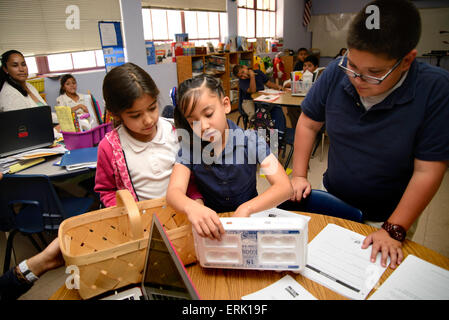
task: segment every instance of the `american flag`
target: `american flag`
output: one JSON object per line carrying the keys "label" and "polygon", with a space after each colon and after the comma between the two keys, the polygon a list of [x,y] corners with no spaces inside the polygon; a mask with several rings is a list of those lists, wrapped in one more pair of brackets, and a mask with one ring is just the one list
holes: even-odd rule
{"label": "american flag", "polygon": [[303,24],[305,27],[309,24],[311,19],[311,15],[312,1],[310,0],[306,0],[305,3],[303,19]]}

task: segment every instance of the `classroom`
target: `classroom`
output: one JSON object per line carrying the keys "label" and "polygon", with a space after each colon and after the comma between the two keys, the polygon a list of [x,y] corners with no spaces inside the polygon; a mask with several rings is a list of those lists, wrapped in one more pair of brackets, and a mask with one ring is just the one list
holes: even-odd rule
{"label": "classroom", "polygon": [[[259,300],[449,299],[449,251],[449,133],[446,124],[449,117],[449,3],[443,0],[363,0],[39,0],[0,1],[0,139],[0,299],[34,300],[125,299],[149,299],[148,276],[161,287],[167,269],[181,283],[183,299],[230,300],[253,300],[253,314],[262,314],[277,307]],[[437,272],[441,283],[425,296],[418,280],[408,296],[398,294],[409,272]],[[393,32],[382,32],[382,26],[399,25],[404,18],[386,20],[383,15],[399,11],[421,20],[405,33],[412,45]],[[349,246],[342,254],[353,254],[349,242],[357,243],[355,266],[335,257],[340,244]],[[183,304],[187,314],[200,314],[195,304]],[[28,135],[44,140],[19,147]],[[150,267],[152,259],[161,259],[163,272]],[[39,277],[33,274],[30,263],[40,264]],[[166,256],[154,253],[163,242]],[[381,36],[367,40],[375,28]],[[341,264],[340,273],[327,267]],[[46,199],[40,205],[34,196]],[[37,123],[38,138],[32,136]],[[329,253],[329,261],[318,256]],[[423,276],[421,281],[438,281]]]}

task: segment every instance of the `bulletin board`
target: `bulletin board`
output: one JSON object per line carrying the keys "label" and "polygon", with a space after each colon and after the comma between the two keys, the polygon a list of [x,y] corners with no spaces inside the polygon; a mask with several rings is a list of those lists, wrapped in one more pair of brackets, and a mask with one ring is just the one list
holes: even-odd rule
{"label": "bulletin board", "polygon": [[117,66],[121,65],[125,63],[125,58],[123,44],[123,40],[121,30],[121,22],[113,22],[99,21],[98,24],[100,37],[103,53],[105,64],[106,72],[108,72],[113,68]]}
{"label": "bulletin board", "polygon": [[[347,46],[346,39],[349,26],[356,13],[345,13],[341,14],[314,15],[307,30],[312,31],[312,48],[316,48],[320,49],[321,56],[333,57],[339,52],[340,48]],[[420,40],[417,47],[418,53],[418,57],[433,50],[449,50],[449,44],[444,43],[443,41],[449,42],[449,33],[439,34],[440,30],[449,31],[449,8],[432,8],[428,9],[419,9],[422,25],[422,30]]]}

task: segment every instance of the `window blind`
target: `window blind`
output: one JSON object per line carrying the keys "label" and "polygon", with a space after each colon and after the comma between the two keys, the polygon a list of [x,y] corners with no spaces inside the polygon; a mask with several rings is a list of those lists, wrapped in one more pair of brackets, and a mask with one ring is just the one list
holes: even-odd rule
{"label": "window blind", "polygon": [[[25,56],[101,49],[101,45],[98,27],[98,21],[121,21],[119,0],[32,0],[18,0],[12,1],[0,0],[0,54],[8,50],[14,49],[22,52]],[[79,8],[79,29],[76,28],[76,13]],[[68,7],[73,10],[65,12]],[[66,25],[67,20],[69,29]]]}
{"label": "window blind", "polygon": [[142,0],[142,8],[152,8],[175,9],[183,10],[202,11],[207,11],[226,12],[226,0]]}

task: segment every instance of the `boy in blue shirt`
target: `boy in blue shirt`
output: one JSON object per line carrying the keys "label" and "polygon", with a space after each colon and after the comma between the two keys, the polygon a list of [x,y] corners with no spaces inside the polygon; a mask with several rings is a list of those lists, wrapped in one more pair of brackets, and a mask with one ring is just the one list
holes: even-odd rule
{"label": "boy in blue shirt", "polygon": [[[310,193],[311,186],[307,179],[307,167],[315,136],[325,122],[330,141],[328,167],[323,179],[324,187],[331,193],[348,203],[362,210],[365,220],[378,222],[383,226],[365,238],[362,248],[367,248],[372,243],[371,260],[381,251],[381,263],[385,266],[388,255],[391,260],[390,267],[394,268],[403,261],[402,244],[407,232],[437,192],[449,162],[449,73],[443,69],[415,61],[417,53],[416,46],[420,38],[421,26],[419,12],[411,2],[404,0],[378,0],[367,4],[352,21],[347,40],[348,50],[344,56],[330,64],[309,92],[302,105],[302,111],[296,131],[294,150],[294,164],[291,182],[295,193],[291,200],[299,201]],[[364,10],[369,4],[379,7],[380,29],[368,29],[366,22],[370,15]]]}

